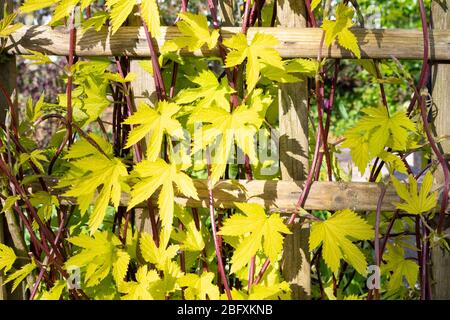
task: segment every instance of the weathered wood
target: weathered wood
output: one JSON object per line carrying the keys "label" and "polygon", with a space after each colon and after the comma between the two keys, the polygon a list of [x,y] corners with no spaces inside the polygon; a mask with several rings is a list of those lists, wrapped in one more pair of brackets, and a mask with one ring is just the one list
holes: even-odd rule
{"label": "weathered wood", "polygon": [[[141,67],[140,63],[141,59],[130,59],[130,71],[136,74],[136,78],[131,82],[132,96],[135,106],[138,106],[141,102],[150,103],[155,103],[157,99],[156,94],[156,89],[154,79],[154,77],[152,76]],[[136,229],[139,233],[144,232],[152,234],[151,224],[149,214],[149,209],[145,207],[135,209],[135,215],[134,224]],[[129,20],[130,25],[135,26],[139,26],[143,24],[138,16],[132,16]],[[144,155],[146,148],[146,143],[140,143]],[[140,257],[140,250],[139,252],[138,251]]]}
{"label": "weathered wood", "polygon": [[[244,202],[260,204],[270,211],[289,214],[295,210],[295,206],[305,181],[257,180],[221,180],[214,186],[214,203],[216,208],[235,208],[234,202]],[[375,211],[381,190],[381,184],[365,182],[314,182],[304,207],[307,210],[334,210],[351,209],[355,211]],[[174,202],[181,205],[196,208],[209,206],[208,184],[207,180],[195,179],[193,184],[197,190],[199,200],[176,194]],[[395,202],[401,201],[393,188],[388,188],[381,207],[381,211],[395,211]],[[129,195],[124,193],[121,198],[121,205],[127,206],[129,199]],[[56,184],[58,180],[46,178],[46,183],[51,186]],[[68,204],[73,203],[71,199],[61,196],[62,202]],[[156,192],[152,198],[155,204],[158,195]],[[144,202],[136,207],[145,207]]]}
{"label": "weathered wood", "polygon": [[[308,84],[305,82],[280,85],[278,94],[279,98],[279,151],[281,175],[281,179],[286,181],[301,180],[306,178],[309,165],[308,148]],[[292,234],[287,236],[284,241],[283,254],[281,265],[282,272],[284,279],[290,283],[293,299],[309,299],[311,294],[310,263],[310,256],[308,243],[309,235],[309,226],[305,224],[301,225],[298,219],[292,229]],[[277,2],[277,16],[281,27],[290,28],[306,28],[306,9],[304,1],[290,0]]]}
{"label": "weathered wood", "polygon": [[[0,300],[7,300],[7,297],[6,288],[4,285],[4,278],[3,274],[0,274]],[[5,231],[6,231],[4,227],[4,221],[3,217],[0,217],[0,243],[2,243],[3,244],[5,239],[4,238]]]}
{"label": "weathered wood", "polygon": [[[112,36],[105,27],[100,32],[88,31],[83,35],[79,32],[74,53],[78,56],[116,56],[125,55],[137,57],[149,57],[149,52],[143,28],[136,27],[122,27]],[[394,56],[400,59],[420,59],[423,55],[423,43],[421,31],[400,29],[373,30],[353,28],[361,47],[362,58],[388,58]],[[7,44],[7,52],[13,54],[26,54],[28,49],[43,52],[49,54],[67,56],[69,50],[68,29],[62,28],[52,28],[45,26],[22,27],[10,37]],[[281,41],[277,48],[283,58],[302,57],[316,57],[319,49],[322,34],[322,30],[317,28],[302,29],[298,28],[250,28],[248,32],[248,39],[252,39],[256,32],[261,32],[273,35]],[[431,58],[435,60],[450,60],[450,30],[435,30],[430,34],[431,44]],[[334,44],[328,49],[323,50],[323,56],[331,58],[353,58],[352,54]],[[181,35],[176,27],[161,27],[161,37],[157,40],[160,47],[168,40]],[[222,31],[223,37],[228,38],[241,30],[236,27],[223,27]],[[196,56],[217,54],[216,49],[212,52],[206,48],[195,53]]]}
{"label": "weathered wood", "polygon": [[[433,65],[432,82],[433,87],[432,94],[433,99],[437,112],[437,116],[435,120],[436,135],[441,136],[450,135],[450,64],[439,63]],[[435,299],[450,299],[450,252],[437,246],[432,249],[432,297]],[[450,0],[432,1],[433,28],[438,29],[450,29],[450,13],[449,15]],[[446,139],[440,143],[441,150],[448,155],[450,152],[450,140]],[[436,184],[442,186],[444,182],[442,170],[437,170],[435,177]],[[450,219],[447,218],[446,228],[450,228]]]}
{"label": "weathered wood", "polygon": [[[0,82],[8,94],[11,95],[15,92],[17,75],[16,63],[16,59],[14,55],[8,56],[6,55],[2,57],[0,65]],[[3,287],[3,277],[0,273],[0,300],[7,299],[21,300],[25,299],[25,283],[20,284],[14,293],[11,293],[11,285],[9,284]],[[11,233],[9,219],[2,214],[0,217],[1,221],[0,234],[0,242],[10,246],[16,245],[16,237],[10,235]],[[9,108],[6,97],[0,93],[0,122],[4,124],[6,113]],[[13,6],[13,0],[0,0],[0,18],[2,18],[4,5],[6,4],[8,12],[12,12]],[[22,253],[19,249],[15,248],[16,254]],[[17,99],[12,97],[13,103]],[[20,262],[15,265],[20,266]]]}
{"label": "weathered wood", "polygon": [[234,5],[235,1],[233,0],[220,0],[219,3],[221,11],[221,15],[224,22],[224,25],[229,26],[233,26],[235,22],[234,11]]}

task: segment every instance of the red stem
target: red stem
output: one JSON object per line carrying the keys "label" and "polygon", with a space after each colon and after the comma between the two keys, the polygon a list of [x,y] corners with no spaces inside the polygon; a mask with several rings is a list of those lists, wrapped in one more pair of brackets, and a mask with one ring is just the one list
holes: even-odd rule
{"label": "red stem", "polygon": [[[221,277],[221,280],[223,284],[228,300],[232,300],[231,292],[225,272],[222,255],[220,248],[220,242],[218,234],[217,235],[215,216],[214,201],[213,192],[211,187],[208,188],[209,202],[209,206],[211,225],[213,236],[215,250],[218,262],[218,271]],[[211,173],[211,164],[209,152],[207,149],[207,157],[208,179],[210,179]]]}
{"label": "red stem", "polygon": [[[449,185],[450,181],[448,165],[444,157],[440,151],[434,139],[429,127],[427,114],[426,101],[425,96],[421,95],[418,97],[421,117],[426,135],[431,147],[442,168],[444,179],[443,191],[442,192],[441,206],[439,214],[439,219],[437,229],[438,234],[442,233],[445,221],[445,217],[448,201]],[[425,84],[425,80],[428,76],[429,70],[429,36],[425,8],[423,0],[419,0],[420,13],[422,25],[424,49],[423,61],[421,78],[422,82],[418,88],[419,94]]]}

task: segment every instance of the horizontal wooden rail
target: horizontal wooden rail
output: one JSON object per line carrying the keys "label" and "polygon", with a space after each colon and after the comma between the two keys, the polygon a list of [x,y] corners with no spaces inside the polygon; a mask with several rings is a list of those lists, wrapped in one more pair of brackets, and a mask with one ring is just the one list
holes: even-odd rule
{"label": "horizontal wooden rail", "polygon": [[[78,31],[75,51],[77,56],[118,56],[125,55],[137,57],[149,57],[149,51],[144,32],[142,28],[134,27],[121,27],[117,33],[112,36],[106,28],[98,32],[90,30],[83,34]],[[417,30],[398,29],[372,30],[355,28],[354,30],[360,45],[363,58],[390,58],[394,56],[400,59],[421,59],[423,54],[423,43],[421,31]],[[7,44],[7,52],[11,54],[26,54],[29,49],[52,55],[67,56],[69,49],[69,41],[68,30],[64,28],[52,28],[45,26],[27,26],[22,28],[9,37]],[[283,58],[304,57],[309,57],[313,58],[317,56],[322,36],[322,30],[317,28],[298,29],[292,28],[250,28],[248,35],[250,41],[256,32],[262,32],[276,36],[281,41],[277,49]],[[430,34],[430,42],[431,60],[450,60],[450,30],[432,30]],[[352,54],[348,51],[334,45],[329,48],[323,48],[323,56],[331,58],[353,58]],[[160,48],[166,40],[181,36],[176,27],[162,27],[162,35],[157,41]],[[228,38],[235,33],[239,32],[240,28],[224,27],[222,31],[223,38]],[[199,56],[218,54],[206,49],[194,53]]]}
{"label": "horizontal wooden rail", "polygon": [[[223,180],[217,183],[213,191],[214,197],[214,206],[218,208],[235,208],[234,202],[257,203],[263,205],[267,210],[288,213],[293,211],[303,187],[304,181],[257,180],[250,181],[244,180]],[[308,210],[340,210],[348,208],[357,211],[376,210],[377,202],[381,192],[381,185],[376,183],[360,182],[314,182],[307,199],[304,208]],[[200,200],[185,197],[181,195],[176,195],[175,202],[184,206],[195,207],[209,207],[209,197],[207,180],[193,180]],[[386,211],[395,210],[394,202],[401,202],[394,189],[389,187],[382,203],[381,210]],[[127,206],[129,199],[129,194],[123,194],[120,204]],[[53,179],[46,182],[54,185],[57,181]],[[65,202],[72,203],[73,199],[65,198]],[[137,207],[142,207],[146,204],[142,204]],[[155,197],[155,204],[157,195]]]}

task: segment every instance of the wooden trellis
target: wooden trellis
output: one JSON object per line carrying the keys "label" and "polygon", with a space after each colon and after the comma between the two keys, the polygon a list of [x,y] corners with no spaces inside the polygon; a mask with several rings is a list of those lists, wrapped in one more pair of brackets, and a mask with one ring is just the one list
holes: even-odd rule
{"label": "wooden trellis", "polygon": [[[282,180],[278,181],[222,181],[217,184],[214,191],[215,203],[217,207],[228,208],[233,207],[233,202],[240,201],[259,203],[263,205],[269,210],[289,213],[293,210],[302,188],[308,164],[307,115],[304,107],[307,91],[306,84],[281,86],[280,99],[280,124],[281,138],[288,137],[285,144],[281,141],[280,157],[282,172]],[[306,28],[304,6],[303,1],[284,0],[278,4],[279,22],[284,27],[270,28],[250,28],[248,34],[249,41],[257,31],[275,35],[281,42],[277,49],[283,58],[304,57],[317,57],[323,30],[314,28]],[[440,135],[450,134],[450,117],[449,96],[450,70],[448,64],[450,60],[450,40],[449,15],[444,5],[450,6],[450,0],[444,0],[442,6],[436,3],[433,6],[433,16],[440,21],[430,33],[430,52],[436,71],[433,86],[437,89],[433,96],[439,115],[436,127]],[[329,210],[336,210],[348,208],[358,211],[375,210],[382,186],[375,183],[347,182],[314,182],[304,209]],[[75,56],[118,56],[125,55],[135,58],[145,58],[150,56],[143,28],[138,27],[122,27],[113,37],[106,28],[99,32],[89,31],[84,34],[78,32],[76,40]],[[421,30],[372,30],[354,28],[354,32],[360,45],[362,58],[387,59],[394,57],[401,59],[421,59],[423,55],[423,43]],[[9,37],[6,43],[6,53],[13,55],[26,53],[31,50],[51,55],[65,56],[69,54],[69,43],[68,30],[43,26],[30,26],[22,28]],[[299,230],[287,240],[286,254],[283,261],[285,277],[298,287],[294,292],[295,297],[306,297],[310,294],[309,275],[309,260],[305,230]],[[208,207],[208,193],[206,181],[198,180],[194,182],[198,191],[200,200],[189,199],[181,196],[176,197],[175,202],[193,207]],[[15,59],[0,65],[0,81],[12,90],[15,85]],[[353,58],[350,52],[335,45],[323,49],[323,57],[336,58]],[[394,190],[389,187],[380,208],[385,211],[394,210],[394,205],[399,199]],[[176,27],[163,27],[157,44],[160,48],[165,41],[180,36]],[[224,38],[229,37],[241,29],[225,26],[221,31]],[[442,293],[439,297],[448,297],[449,288],[448,284],[435,290]],[[194,54],[199,56],[214,55],[218,53],[205,49]],[[449,142],[441,145],[447,154],[450,150]],[[125,195],[121,200],[124,205],[128,199]],[[447,255],[440,264],[448,263]],[[289,145],[292,140],[296,141],[296,146]]]}

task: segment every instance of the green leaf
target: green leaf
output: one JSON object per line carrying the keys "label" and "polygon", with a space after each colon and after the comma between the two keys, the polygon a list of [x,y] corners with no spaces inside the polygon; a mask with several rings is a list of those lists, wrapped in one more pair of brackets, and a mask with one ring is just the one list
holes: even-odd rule
{"label": "green leaf", "polygon": [[433,182],[433,178],[432,173],[428,171],[423,180],[422,185],[419,192],[418,189],[417,182],[413,176],[409,174],[409,187],[403,184],[393,176],[391,176],[392,181],[395,189],[397,193],[404,202],[402,203],[395,203],[396,207],[401,210],[403,210],[411,214],[419,214],[428,212],[436,207],[437,201],[438,191],[430,193],[432,188]]}
{"label": "green leaf", "polygon": [[6,280],[5,283],[6,284],[12,281],[13,281],[12,291],[13,293],[18,286],[30,273],[36,269],[36,265],[32,262],[25,265],[20,269],[9,275]]}
{"label": "green leaf", "polygon": [[178,120],[175,119],[175,115],[179,111],[181,107],[174,103],[170,103],[166,101],[159,101],[157,105],[156,110],[144,103],[139,104],[138,110],[122,123],[132,125],[138,125],[130,131],[125,148],[129,148],[138,142],[150,133],[147,145],[147,159],[154,162],[160,154],[164,133],[182,139],[183,135],[182,127]]}
{"label": "green leaf", "polygon": [[45,172],[43,167],[40,161],[47,162],[48,162],[48,160],[44,153],[45,152],[44,150],[36,149],[37,150],[33,150],[30,154],[24,153],[20,154],[20,159],[19,164],[21,167],[25,163],[29,161],[30,161],[38,168],[41,173]]}
{"label": "green leaf", "polygon": [[3,207],[1,212],[3,213],[11,209],[17,201],[21,199],[21,197],[17,195],[13,195],[6,198],[3,204]]}
{"label": "green leaf", "polygon": [[261,67],[260,62],[283,70],[283,62],[278,52],[273,48],[279,44],[279,42],[274,36],[257,32],[253,38],[250,45],[248,44],[246,36],[242,33],[238,33],[232,37],[223,41],[224,45],[232,49],[227,55],[225,67],[228,68],[236,65],[240,65],[247,58],[246,71],[246,78],[247,90],[250,92],[255,87],[260,75]]}
{"label": "green leaf", "polygon": [[11,268],[17,258],[12,248],[9,247],[1,243],[0,244],[0,272],[3,268],[4,273],[8,272]]}
{"label": "green leaf", "polygon": [[242,236],[243,240],[239,244],[235,251],[231,260],[232,263],[231,272],[235,272],[243,268],[258,251],[262,250],[270,260],[274,262],[278,260],[278,257],[282,250],[283,238],[282,234],[289,234],[291,233],[278,214],[273,214],[267,216],[263,207],[257,204],[241,203],[235,203],[236,207],[245,214],[236,214],[225,220],[220,230],[219,234],[227,236]]}
{"label": "green leaf", "polygon": [[109,80],[112,81],[120,83],[124,83],[131,82],[135,80],[137,76],[135,73],[131,72],[127,74],[125,78],[124,78],[118,73],[109,73],[109,72],[104,74],[104,77]]}
{"label": "green leaf", "polygon": [[203,272],[200,276],[196,274],[189,273],[185,275],[178,279],[178,284],[182,287],[186,287],[185,292],[185,298],[188,300],[206,300],[207,298],[210,300],[219,300],[220,294],[217,286],[212,283],[214,279],[214,273],[210,272]]}
{"label": "green leaf", "polygon": [[387,262],[382,265],[381,269],[383,273],[393,273],[389,275],[390,281],[389,279],[388,287],[390,290],[394,290],[398,288],[403,287],[403,278],[405,277],[410,287],[413,289],[417,281],[419,270],[419,266],[415,261],[404,258],[404,249],[400,246],[388,243],[386,248],[387,252],[383,256],[383,260]]}
{"label": "green leaf", "polygon": [[323,244],[323,249],[322,253],[325,261],[333,273],[338,272],[340,260],[343,259],[353,266],[358,273],[365,275],[367,271],[367,261],[360,249],[351,241],[358,240],[368,240],[373,239],[374,235],[373,229],[365,220],[361,218],[353,211],[346,209],[347,210],[338,211],[325,221],[321,222],[313,222],[309,242],[310,252]]}
{"label": "green leaf", "polygon": [[323,22],[322,28],[325,32],[325,44],[330,47],[332,43],[337,37],[339,45],[353,52],[357,58],[361,59],[361,54],[358,43],[357,39],[353,33],[348,29],[353,26],[352,19],[354,15],[354,9],[349,7],[342,3],[337,5],[336,14],[336,21],[333,21],[326,19]]}
{"label": "green leaf", "polygon": [[38,191],[30,196],[30,201],[32,205],[38,208],[38,214],[40,218],[44,221],[49,221],[52,215],[53,209],[59,207],[59,202],[56,196],[44,191]]}

